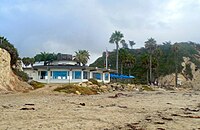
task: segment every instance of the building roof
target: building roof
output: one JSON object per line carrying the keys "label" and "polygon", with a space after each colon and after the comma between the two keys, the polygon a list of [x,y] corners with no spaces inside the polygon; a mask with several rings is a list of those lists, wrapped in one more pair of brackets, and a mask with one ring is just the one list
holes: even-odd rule
{"label": "building roof", "polygon": [[92,71],[96,71],[111,72],[116,72],[116,70],[112,70],[103,68],[93,67],[84,66],[74,65],[40,65],[38,66],[33,66],[33,69],[37,70],[40,69],[48,69],[46,70],[51,69],[78,69]]}

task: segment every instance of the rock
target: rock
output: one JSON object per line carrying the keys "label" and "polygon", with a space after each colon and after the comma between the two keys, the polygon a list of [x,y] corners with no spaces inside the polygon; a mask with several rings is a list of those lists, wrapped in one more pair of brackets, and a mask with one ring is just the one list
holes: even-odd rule
{"label": "rock", "polygon": [[30,88],[32,88],[29,84],[20,80],[19,79],[13,72],[10,66],[10,62],[11,58],[9,53],[5,50],[0,48],[0,91],[19,91],[24,92],[28,90],[30,90]]}
{"label": "rock", "polygon": [[78,91],[76,91],[77,96],[78,95],[80,95],[82,94]]}
{"label": "rock", "polygon": [[96,88],[94,89],[99,88],[99,86],[94,84],[92,85],[87,86],[90,88]]}
{"label": "rock", "polygon": [[131,91],[136,87],[132,84],[127,84],[128,88],[128,91]]}
{"label": "rock", "polygon": [[99,87],[101,91],[106,92],[108,92],[109,91],[108,86],[104,85],[103,85]]}
{"label": "rock", "polygon": [[85,106],[85,103],[80,103],[81,106]]}
{"label": "rock", "polygon": [[87,87],[88,86],[87,83],[83,83],[85,82],[81,83],[81,87]]}
{"label": "rock", "polygon": [[90,81],[87,81],[87,85],[92,85],[94,84]]}

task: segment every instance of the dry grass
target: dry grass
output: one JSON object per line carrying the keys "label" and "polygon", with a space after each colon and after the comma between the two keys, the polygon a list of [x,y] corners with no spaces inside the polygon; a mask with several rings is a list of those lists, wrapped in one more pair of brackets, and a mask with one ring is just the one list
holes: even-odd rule
{"label": "dry grass", "polygon": [[142,90],[149,91],[154,91],[154,89],[152,87],[148,86],[142,86]]}
{"label": "dry grass", "polygon": [[32,81],[29,83],[32,87],[33,86],[34,89],[36,89],[44,87],[45,85],[46,84],[42,83],[36,81]]}

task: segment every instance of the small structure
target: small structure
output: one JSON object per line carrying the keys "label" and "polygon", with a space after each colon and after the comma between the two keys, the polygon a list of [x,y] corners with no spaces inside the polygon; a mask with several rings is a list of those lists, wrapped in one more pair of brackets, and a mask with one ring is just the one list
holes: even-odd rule
{"label": "small structure", "polygon": [[[88,79],[93,78],[97,80],[99,82],[109,83],[110,81],[110,74],[111,70],[110,69],[106,69],[94,67],[82,66],[78,65],[73,59],[72,61],[69,55],[65,55],[63,56],[67,59],[63,59],[61,55],[59,58],[59,60],[51,62],[49,65],[39,64],[35,64],[32,66],[27,67],[23,67],[23,71],[28,74],[29,77],[33,80],[43,83],[76,83],[88,81]],[[114,72],[113,69],[112,72]]]}

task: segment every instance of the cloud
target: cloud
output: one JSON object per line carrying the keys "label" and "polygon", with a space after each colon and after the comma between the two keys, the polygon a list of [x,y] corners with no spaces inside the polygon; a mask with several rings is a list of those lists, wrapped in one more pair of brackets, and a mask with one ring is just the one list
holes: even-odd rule
{"label": "cloud", "polygon": [[158,43],[171,40],[172,42],[181,41],[192,41],[199,42],[199,36],[200,19],[199,15],[200,9],[200,0],[153,0],[155,1],[147,0],[108,0],[78,0],[74,1],[68,0],[42,0],[36,0],[32,1],[20,0],[16,1],[0,0],[0,15],[1,19],[0,30],[0,34],[8,38],[18,49],[21,56],[33,56],[37,53],[45,51],[52,52],[57,52],[74,54],[74,52],[81,49],[85,49],[89,51],[91,55],[91,59],[90,63],[94,61],[97,57],[101,56],[102,52],[107,48],[111,50],[115,48],[115,45],[109,44],[109,36],[116,30],[120,30],[124,35],[126,40],[134,40],[136,43],[136,47],[144,46],[144,42],[150,37],[154,37]]}

